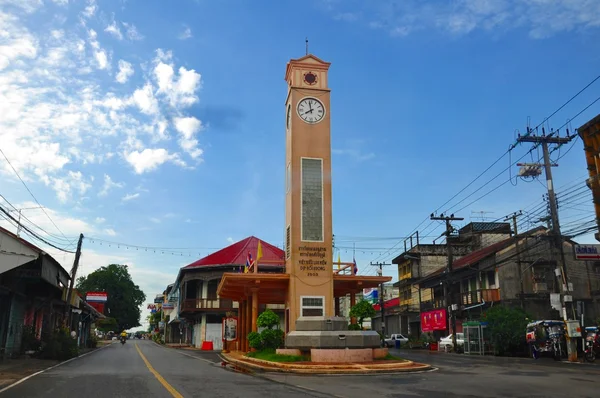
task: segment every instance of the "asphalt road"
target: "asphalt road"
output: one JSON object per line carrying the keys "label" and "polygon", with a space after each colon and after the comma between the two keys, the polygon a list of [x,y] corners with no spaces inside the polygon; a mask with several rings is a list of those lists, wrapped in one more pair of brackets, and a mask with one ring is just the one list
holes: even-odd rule
{"label": "asphalt road", "polygon": [[[305,398],[309,396],[324,397],[320,394],[309,394],[304,390],[272,382],[264,379],[222,369],[215,354],[203,355],[183,350],[177,350],[161,347],[150,341],[140,340],[130,340],[124,345],[114,343],[107,347],[33,377],[14,387],[0,394],[0,398],[69,397],[83,398],[108,397],[145,397],[188,397],[259,398],[276,397]],[[152,372],[138,351],[136,344],[152,368]],[[166,386],[158,379],[162,378]]]}
{"label": "asphalt road", "polygon": [[462,355],[442,354],[429,355],[425,352],[403,350],[396,354],[439,367],[438,371],[417,373],[369,376],[309,376],[266,373],[255,375],[237,373],[221,368],[218,354],[163,348],[150,341],[129,340],[124,346],[117,343],[33,377],[3,393],[0,397],[75,397],[80,398],[109,397],[243,397],[248,398],[287,397],[361,397],[393,398],[416,397],[525,397],[529,398],[544,397],[598,397],[600,389],[600,366],[560,364],[551,360],[506,359],[470,357]]}

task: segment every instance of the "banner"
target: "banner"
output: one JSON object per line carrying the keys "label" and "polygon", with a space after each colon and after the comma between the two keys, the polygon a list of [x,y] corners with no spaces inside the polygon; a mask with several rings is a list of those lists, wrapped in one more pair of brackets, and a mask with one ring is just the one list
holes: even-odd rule
{"label": "banner", "polygon": [[164,303],[162,306],[163,310],[173,310],[175,306],[173,305],[175,304],[169,303]]}
{"label": "banner", "polygon": [[107,293],[105,292],[88,292],[86,296],[86,301],[89,302],[106,302],[107,300]]}
{"label": "banner", "polygon": [[429,332],[437,330],[446,330],[446,309],[439,309],[432,311],[421,313],[421,328],[422,332]]}

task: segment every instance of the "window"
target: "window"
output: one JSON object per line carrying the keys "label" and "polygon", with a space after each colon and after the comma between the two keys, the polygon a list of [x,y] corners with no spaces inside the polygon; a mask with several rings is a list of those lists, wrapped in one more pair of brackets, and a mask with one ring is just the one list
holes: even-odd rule
{"label": "window", "polygon": [[285,247],[286,251],[286,259],[289,259],[291,254],[291,228],[289,225],[286,230],[286,243]]}
{"label": "window", "polygon": [[288,193],[290,192],[291,184],[291,163],[288,163],[286,171],[286,193]]}
{"label": "window", "polygon": [[322,242],[324,233],[323,228],[323,174],[322,159],[302,158],[301,163],[302,177],[301,193],[302,218],[301,222],[302,234],[302,241],[313,241]]}
{"label": "window", "polygon": [[495,286],[496,282],[495,271],[488,271],[487,274],[487,287],[490,288],[493,286]]}
{"label": "window", "polygon": [[303,317],[320,316],[324,316],[324,296],[301,296],[301,316]]}

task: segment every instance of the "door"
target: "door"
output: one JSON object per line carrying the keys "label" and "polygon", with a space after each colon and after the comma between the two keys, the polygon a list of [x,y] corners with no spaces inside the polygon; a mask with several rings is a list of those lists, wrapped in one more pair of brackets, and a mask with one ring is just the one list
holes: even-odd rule
{"label": "door", "polygon": [[212,341],[214,350],[222,350],[222,323],[206,323],[206,341]]}

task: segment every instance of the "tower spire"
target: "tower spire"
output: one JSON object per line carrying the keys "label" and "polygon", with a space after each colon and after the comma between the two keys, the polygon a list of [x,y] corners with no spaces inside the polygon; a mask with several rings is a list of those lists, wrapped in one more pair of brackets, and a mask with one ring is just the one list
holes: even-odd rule
{"label": "tower spire", "polygon": [[308,54],[308,39],[306,36],[305,40],[306,54],[307,56]]}

